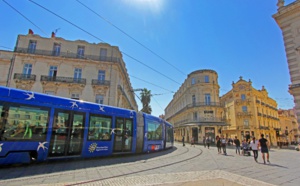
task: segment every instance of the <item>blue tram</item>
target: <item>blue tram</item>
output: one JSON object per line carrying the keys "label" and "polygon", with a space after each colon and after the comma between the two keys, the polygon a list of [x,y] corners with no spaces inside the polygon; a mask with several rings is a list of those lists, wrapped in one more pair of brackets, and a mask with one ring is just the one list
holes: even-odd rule
{"label": "blue tram", "polygon": [[65,98],[0,86],[0,111],[1,115],[0,122],[0,165],[9,164],[39,162],[55,159],[74,158],[82,158],[108,156],[118,154],[130,154],[157,151],[173,147],[173,126],[160,118],[147,114],[141,112],[104,105]]}

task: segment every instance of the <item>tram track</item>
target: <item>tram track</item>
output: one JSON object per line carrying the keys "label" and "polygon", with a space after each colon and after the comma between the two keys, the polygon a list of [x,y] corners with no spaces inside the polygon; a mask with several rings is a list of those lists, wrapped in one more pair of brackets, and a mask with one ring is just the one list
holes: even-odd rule
{"label": "tram track", "polygon": [[[139,173],[153,170],[157,169],[174,165],[187,161],[194,159],[200,156],[203,152],[200,148],[195,148],[200,151],[199,152],[191,157],[181,160],[174,162],[168,163],[163,165],[157,166],[150,168],[138,171],[136,171],[124,174],[117,175],[103,178],[90,180],[88,181],[80,182],[71,184],[67,184],[67,186],[72,186],[86,184],[97,182],[109,179],[117,178],[118,177],[131,175]],[[183,147],[187,149],[186,153],[183,154],[185,154],[189,152],[189,148],[187,147]],[[154,159],[153,161],[155,161]]]}
{"label": "tram track", "polygon": [[[149,158],[149,160],[140,160],[135,162],[129,163],[124,163],[110,166],[108,165],[97,167],[90,168],[90,170],[88,171],[92,171],[96,169],[98,171],[102,171],[104,170],[108,171],[110,169],[118,169],[118,167],[121,167],[125,165],[138,166],[142,164],[154,164],[153,162],[157,161],[160,158],[161,162],[165,162],[167,163],[163,163],[158,166],[153,166],[153,167],[137,171],[119,174],[113,176],[109,176],[97,179],[93,179],[86,181],[80,181],[77,183],[72,183],[68,185],[80,185],[84,184],[97,182],[100,181],[114,178],[124,176],[133,175],[135,174],[153,170],[174,165],[197,158],[201,155],[203,151],[199,148],[194,149],[199,151],[190,157],[184,158],[185,159],[180,158],[180,156],[184,156],[189,153],[190,153],[190,148],[188,147],[183,147],[185,150],[182,152],[174,155],[162,157]],[[79,174],[85,172],[88,168],[82,168],[82,170],[77,170],[73,171],[71,170],[64,173],[52,173],[45,175],[32,176],[28,175],[29,177],[17,179],[12,180],[14,181],[29,181],[41,179],[48,179],[46,178],[54,179],[59,175],[69,176],[75,174]],[[13,181],[9,178],[8,180],[4,180],[0,181],[0,185]],[[176,158],[180,160],[174,161],[165,161],[165,159],[170,160],[174,159],[172,158]]]}

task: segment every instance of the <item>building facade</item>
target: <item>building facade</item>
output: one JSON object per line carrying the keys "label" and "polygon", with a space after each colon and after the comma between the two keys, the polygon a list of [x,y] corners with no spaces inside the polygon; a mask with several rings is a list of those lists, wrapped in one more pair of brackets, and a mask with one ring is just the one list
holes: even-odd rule
{"label": "building facade", "polygon": [[287,59],[290,76],[291,81],[291,85],[289,86],[289,90],[290,94],[294,97],[295,107],[298,122],[300,125],[300,0],[297,0],[290,4],[284,6],[284,0],[278,0],[277,5],[278,9],[277,13],[272,16],[276,21],[282,32],[285,48]]}
{"label": "building facade", "polygon": [[10,67],[11,61],[13,57],[13,52],[0,50],[0,85],[2,86],[6,86],[6,85],[8,81],[8,74]]}
{"label": "building facade", "polygon": [[278,112],[279,119],[280,125],[280,131],[278,134],[279,137],[278,142],[284,143],[284,145],[290,144],[294,144],[294,142],[298,142],[298,139],[299,135],[297,119],[294,113],[294,110],[290,109],[289,110],[285,110],[279,109]]}
{"label": "building facade", "polygon": [[174,125],[175,131],[174,138],[178,141],[182,140],[182,136],[184,136],[186,141],[190,141],[193,136],[196,143],[202,143],[204,137],[209,137],[214,144],[215,137],[219,134],[220,127],[226,125],[224,118],[224,106],[220,103],[219,98],[219,91],[220,87],[218,84],[218,75],[215,71],[211,70],[198,70],[189,74],[187,78],[176,93],[173,96],[173,98],[166,108],[165,111],[165,119]]}
{"label": "building facade", "polygon": [[240,139],[246,139],[248,140],[252,137],[260,138],[260,134],[264,134],[267,139],[271,142],[271,145],[277,145],[277,138],[276,133],[280,130],[277,105],[276,101],[269,97],[267,91],[264,87],[260,90],[253,89],[251,80],[247,81],[246,82],[241,76],[238,82],[232,83],[232,89],[220,98],[221,103],[225,108],[225,114],[226,120],[229,125],[222,128],[222,133],[228,138],[233,138],[236,136]]}
{"label": "building facade", "polygon": [[57,37],[53,32],[50,38],[45,38],[34,34],[30,29],[28,35],[19,35],[17,39],[16,46],[11,57],[4,58],[0,55],[3,64],[8,74],[0,77],[7,77],[7,81],[1,79],[1,84],[10,87],[60,96],[119,107],[137,110],[137,106],[130,81],[125,64],[122,58],[122,55],[118,47],[104,43],[92,44],[82,40],[72,41]]}

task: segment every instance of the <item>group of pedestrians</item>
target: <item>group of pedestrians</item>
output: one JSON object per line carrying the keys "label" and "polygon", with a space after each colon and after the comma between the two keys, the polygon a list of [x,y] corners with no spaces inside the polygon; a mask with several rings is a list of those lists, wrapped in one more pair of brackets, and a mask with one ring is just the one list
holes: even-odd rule
{"label": "group of pedestrians", "polygon": [[[261,134],[261,138],[258,140],[257,141],[255,137],[253,137],[248,146],[248,143],[245,138],[242,143],[243,153],[244,154],[246,149],[248,149],[248,147],[252,150],[254,159],[257,163],[258,162],[257,160],[258,156],[258,152],[259,148],[260,148],[262,155],[262,159],[263,157],[264,164],[266,164],[266,159],[267,157],[267,162],[270,163],[269,158],[269,153],[270,145],[267,139],[264,138],[264,134]],[[234,140],[234,143],[236,147],[236,154],[238,153],[240,156],[240,147],[241,145],[239,139],[237,139],[237,135]],[[266,153],[266,158],[265,156]]]}
{"label": "group of pedestrians", "polygon": [[[263,157],[264,164],[266,164],[266,158],[268,163],[270,163],[269,158],[269,153],[270,145],[267,139],[264,138],[264,134],[261,134],[261,138],[257,141],[255,137],[253,137],[249,144],[245,139],[244,139],[241,146],[240,140],[235,135],[235,139],[233,141],[236,147],[236,154],[237,154],[241,155],[240,148],[240,147],[244,148],[242,150],[242,155],[244,155],[245,151],[246,148],[247,150],[249,146],[251,150],[252,150],[254,159],[257,162],[259,147],[262,154],[262,159]],[[218,154],[222,154],[222,150],[224,155],[227,155],[226,148],[226,143],[227,141],[223,134],[221,137],[217,136],[216,137],[216,144],[218,152]],[[209,149],[211,141],[208,137],[204,137],[203,140],[204,147]],[[191,146],[195,146],[194,136],[193,138],[192,136],[191,142]],[[185,145],[184,140],[184,136],[182,136],[182,141],[184,147]]]}

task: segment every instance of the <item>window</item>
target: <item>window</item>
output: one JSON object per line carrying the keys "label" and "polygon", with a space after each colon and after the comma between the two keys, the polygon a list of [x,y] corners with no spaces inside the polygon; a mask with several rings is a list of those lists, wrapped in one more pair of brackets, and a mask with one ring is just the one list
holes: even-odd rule
{"label": "window", "polygon": [[26,79],[30,79],[32,70],[32,64],[24,64],[22,76],[22,78]]}
{"label": "window", "polygon": [[59,56],[60,55],[60,51],[61,45],[57,43],[54,43],[53,50],[53,51],[52,55],[55,56]]}
{"label": "window", "polygon": [[197,112],[194,112],[193,115],[193,120],[196,121],[197,121],[198,117],[197,116]]}
{"label": "window", "polygon": [[97,93],[95,102],[99,104],[103,104],[104,99],[103,95],[98,94]]}
{"label": "window", "polygon": [[242,106],[242,110],[243,112],[247,112],[247,106]]}
{"label": "window", "polygon": [[74,79],[76,80],[77,79],[81,79],[82,71],[83,70],[79,68],[75,68],[74,71]]}
{"label": "window", "polygon": [[100,59],[101,61],[105,61],[107,58],[107,49],[103,48],[101,48],[100,51]]}
{"label": "window", "polygon": [[98,115],[91,115],[89,120],[90,120],[88,131],[88,140],[100,140],[107,141],[111,140],[111,136],[112,118],[110,117]]}
{"label": "window", "polygon": [[150,140],[162,140],[162,126],[159,122],[150,120],[145,121],[147,122],[148,130],[147,135],[147,139]]}
{"label": "window", "polygon": [[205,105],[210,105],[211,103],[211,99],[210,94],[205,94]]}
{"label": "window", "polygon": [[77,58],[84,58],[84,48],[85,50],[84,46],[78,46],[77,53]]}
{"label": "window", "polygon": [[48,76],[51,77],[56,76],[57,70],[57,66],[51,66],[50,65],[49,72]]}
{"label": "window", "polygon": [[72,93],[71,95],[71,99],[79,100],[79,94],[77,93]]}
{"label": "window", "polygon": [[[35,106],[23,105],[12,103],[7,104],[6,106],[2,106],[0,102],[0,107],[1,115],[0,119],[2,125],[5,130],[3,133],[0,133],[0,138],[9,141],[21,140],[38,141],[45,141],[47,132],[49,113],[50,109],[42,107]],[[41,120],[41,117],[45,118],[45,120]]]}
{"label": "window", "polygon": [[248,120],[244,120],[244,125],[245,127],[249,127],[249,121]]}
{"label": "window", "polygon": [[245,94],[241,94],[241,98],[242,100],[246,100],[246,95]]}
{"label": "window", "polygon": [[55,95],[55,92],[53,91],[45,91],[45,94],[51,95]]}
{"label": "window", "polygon": [[205,77],[204,81],[205,79],[205,83],[209,83],[209,76],[205,75],[204,79]]}
{"label": "window", "polygon": [[196,103],[196,96],[194,95],[192,95],[192,104],[195,105]]}
{"label": "window", "polygon": [[98,73],[98,80],[100,81],[104,81],[105,79],[105,71],[103,70],[99,70]]}
{"label": "window", "polygon": [[28,49],[28,53],[35,53],[36,47],[36,41],[34,41],[30,40],[29,43]]}
{"label": "window", "polygon": [[192,78],[191,83],[193,86],[195,83],[195,78]]}

